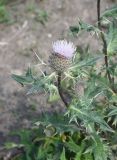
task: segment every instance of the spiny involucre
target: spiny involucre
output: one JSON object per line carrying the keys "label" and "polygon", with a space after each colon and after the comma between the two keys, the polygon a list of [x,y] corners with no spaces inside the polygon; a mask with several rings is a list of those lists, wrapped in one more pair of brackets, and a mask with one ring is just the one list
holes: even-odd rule
{"label": "spiny involucre", "polygon": [[49,58],[49,62],[51,67],[56,71],[58,72],[62,72],[68,68],[69,68],[70,65],[72,61],[72,58],[76,50],[76,48],[72,42],[68,42],[65,40],[59,40],[55,42],[54,42],[52,46],[52,54]]}

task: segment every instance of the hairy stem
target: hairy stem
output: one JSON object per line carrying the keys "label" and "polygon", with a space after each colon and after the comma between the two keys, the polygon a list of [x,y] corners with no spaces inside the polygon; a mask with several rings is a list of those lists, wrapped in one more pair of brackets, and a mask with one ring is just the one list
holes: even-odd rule
{"label": "hairy stem", "polygon": [[114,88],[114,84],[110,74],[109,67],[108,59],[107,50],[107,45],[104,34],[102,31],[100,20],[100,4],[101,0],[97,0],[97,15],[98,23],[98,27],[101,31],[101,38],[103,42],[103,50],[105,63],[106,67],[106,71],[108,78],[111,88],[113,91],[113,92],[117,93],[116,89]]}
{"label": "hairy stem", "polygon": [[67,101],[65,99],[62,92],[61,83],[61,73],[58,73],[58,91],[61,98],[67,109],[68,107],[69,106]]}
{"label": "hairy stem", "polygon": [[101,29],[100,18],[100,0],[97,0],[97,14],[98,24],[98,28]]}

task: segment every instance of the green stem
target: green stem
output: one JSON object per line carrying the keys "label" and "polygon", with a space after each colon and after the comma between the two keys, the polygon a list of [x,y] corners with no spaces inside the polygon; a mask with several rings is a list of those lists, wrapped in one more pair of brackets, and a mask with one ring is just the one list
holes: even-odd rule
{"label": "green stem", "polygon": [[100,18],[100,0],[97,0],[97,14],[98,24],[98,28],[101,29]]}
{"label": "green stem", "polygon": [[58,91],[61,98],[67,109],[69,107],[68,103],[64,97],[62,92],[61,83],[61,73],[58,73]]}

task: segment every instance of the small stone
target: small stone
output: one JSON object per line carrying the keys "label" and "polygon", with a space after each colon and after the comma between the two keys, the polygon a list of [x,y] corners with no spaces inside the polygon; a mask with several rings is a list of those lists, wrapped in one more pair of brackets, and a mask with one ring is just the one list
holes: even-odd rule
{"label": "small stone", "polygon": [[52,38],[52,34],[49,33],[47,36],[49,37],[47,38]]}

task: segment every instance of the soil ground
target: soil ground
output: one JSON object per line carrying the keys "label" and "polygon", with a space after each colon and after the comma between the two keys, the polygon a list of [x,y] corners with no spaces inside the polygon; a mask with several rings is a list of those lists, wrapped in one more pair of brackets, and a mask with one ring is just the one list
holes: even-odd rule
{"label": "soil ground", "polygon": [[[83,34],[82,37],[74,38],[68,34],[69,28],[72,25],[76,25],[79,18],[86,22],[93,24],[96,23],[96,0],[34,0],[20,0],[14,1],[12,0],[7,6],[8,12],[9,12],[14,23],[10,24],[0,24],[0,146],[6,141],[7,135],[10,131],[21,128],[26,127],[30,125],[32,119],[38,118],[39,114],[44,111],[55,110],[60,110],[60,104],[56,105],[47,104],[46,97],[41,95],[34,95],[26,96],[26,90],[14,81],[11,77],[12,73],[22,74],[27,68],[29,64],[34,65],[38,63],[37,58],[31,50],[32,49],[36,50],[39,56],[46,61],[51,53],[51,45],[53,41],[64,38],[73,41],[77,45],[86,46],[86,44],[90,42],[91,50],[94,51],[100,48],[98,42],[89,35]],[[37,11],[46,11],[48,16],[47,20],[42,24],[38,18]],[[107,0],[102,0],[102,11],[116,3],[117,1]]]}

